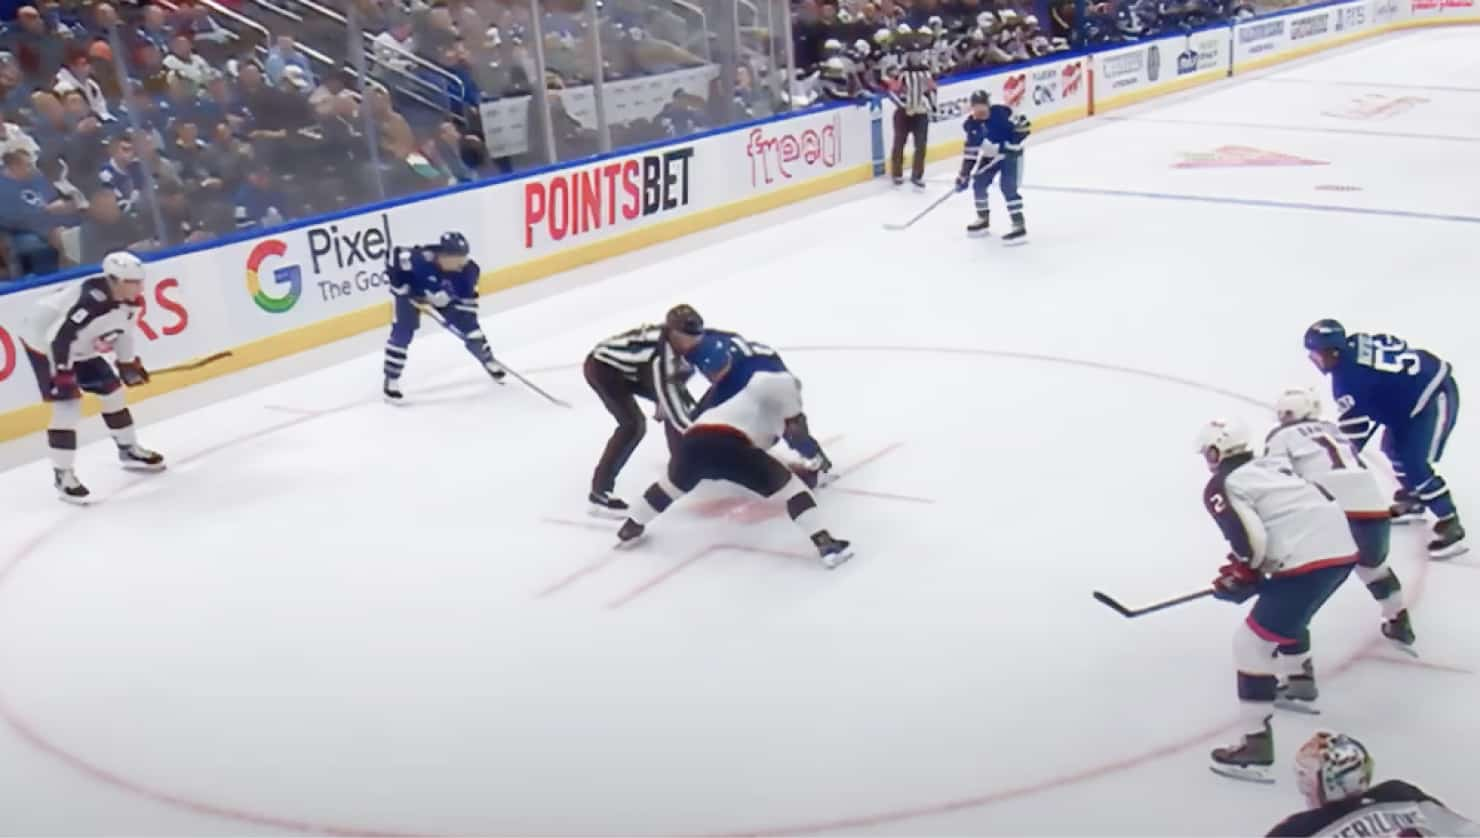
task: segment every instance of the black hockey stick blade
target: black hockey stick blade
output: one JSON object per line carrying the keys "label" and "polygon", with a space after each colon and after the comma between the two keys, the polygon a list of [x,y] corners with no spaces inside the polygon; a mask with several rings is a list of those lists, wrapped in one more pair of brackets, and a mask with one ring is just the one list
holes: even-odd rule
{"label": "black hockey stick blade", "polygon": [[1132,609],[1128,608],[1107,594],[1100,591],[1093,591],[1093,597],[1098,601],[1127,618],[1133,618],[1169,608],[1209,596],[1215,592],[1211,587],[1199,591],[1167,600],[1139,609]]}
{"label": "black hockey stick blade", "polygon": [[227,350],[209,355],[203,358],[153,371],[150,375],[165,375],[198,369],[226,358],[231,357],[232,353]]}

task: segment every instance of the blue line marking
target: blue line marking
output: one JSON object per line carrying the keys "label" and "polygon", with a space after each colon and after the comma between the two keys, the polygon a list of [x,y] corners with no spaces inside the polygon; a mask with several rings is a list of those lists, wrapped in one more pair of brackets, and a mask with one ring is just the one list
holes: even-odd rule
{"label": "blue line marking", "polygon": [[1109,115],[1100,115],[1100,119],[1119,122],[1140,122],[1162,124],[1197,126],[1226,127],[1291,132],[1339,134],[1378,138],[1412,139],[1470,143],[1480,143],[1480,137],[1472,136],[1376,131],[1348,128],[1309,126],[1296,126],[1213,120],[1189,120]]}
{"label": "blue line marking", "polygon": [[1081,187],[1033,185],[1032,190],[1037,191],[1174,201],[1321,212],[1382,217],[1391,217],[1421,220],[1480,224],[1480,216],[1434,213],[1392,209],[1382,209],[1222,196],[1210,196]]}

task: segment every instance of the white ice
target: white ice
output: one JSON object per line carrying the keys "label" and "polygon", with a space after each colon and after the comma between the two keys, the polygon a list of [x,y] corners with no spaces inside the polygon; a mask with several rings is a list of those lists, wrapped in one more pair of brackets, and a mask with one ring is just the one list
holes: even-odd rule
{"label": "white ice", "polygon": [[[1463,387],[1480,363],[1473,327],[1480,192],[1480,88],[1457,87],[1480,67],[1480,31],[1440,30],[1399,35],[1044,135],[1030,149],[1025,192],[1033,243],[1017,250],[963,236],[970,200],[962,196],[906,233],[882,232],[933,198],[873,184],[552,281],[561,294],[496,297],[485,325],[505,359],[576,405],[561,411],[516,386],[493,387],[447,337],[425,331],[412,348],[406,410],[379,404],[378,334],[300,360],[234,376],[225,383],[277,383],[146,426],[143,441],[173,458],[168,473],[140,480],[119,473],[108,442],[83,449],[79,471],[105,502],[81,511],[57,503],[43,461],[0,473],[6,513],[0,547],[0,824],[4,833],[235,834],[288,832],[521,833],[1256,834],[1302,806],[1289,770],[1294,749],[1319,724],[1353,733],[1375,752],[1379,776],[1412,780],[1471,817],[1480,817],[1475,771],[1480,562],[1426,563],[1417,529],[1396,536],[1393,561],[1413,600],[1423,659],[1409,666],[1378,643],[1379,610],[1355,578],[1320,615],[1314,629],[1325,716],[1277,718],[1280,783],[1268,788],[1217,778],[1204,767],[1236,714],[1230,641],[1243,610],[1209,600],[1128,622],[1089,598],[1098,587],[1137,604],[1205,586],[1225,552],[1199,501],[1206,474],[1191,442],[1201,421],[1226,414],[1266,427],[1265,403],[1286,386],[1319,382],[1299,342],[1308,322],[1335,315],[1357,329],[1394,331],[1453,360]],[[811,421],[845,476],[819,496],[834,531],[860,548],[852,564],[827,573],[780,511],[711,487],[659,520],[646,547],[608,561],[613,527],[583,516],[590,471],[611,424],[577,369],[595,340],[658,316],[677,301],[694,303],[713,323],[776,345],[803,380]],[[1463,511],[1480,516],[1480,433],[1463,413],[1443,467]],[[1224,146],[1246,146],[1323,161],[1310,167],[1177,169],[1174,162]],[[633,497],[662,469],[665,453],[656,424],[618,485]],[[1372,94],[1423,100],[1386,120],[1329,116]],[[932,168],[932,190],[950,188],[951,162]]]}

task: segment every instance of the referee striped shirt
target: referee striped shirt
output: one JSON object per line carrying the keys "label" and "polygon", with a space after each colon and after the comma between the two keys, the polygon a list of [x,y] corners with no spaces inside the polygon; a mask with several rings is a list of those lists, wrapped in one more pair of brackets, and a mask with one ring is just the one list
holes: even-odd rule
{"label": "referee striped shirt", "polygon": [[934,109],[936,98],[936,86],[933,73],[927,69],[911,67],[900,72],[898,86],[891,96],[897,106],[910,115],[928,114]]}
{"label": "referee striped shirt", "polygon": [[664,326],[645,325],[604,340],[595,347],[591,354],[597,361],[620,371],[626,379],[635,383],[648,385],[654,394],[663,417],[681,431],[686,430],[692,423],[690,418],[696,404],[680,373],[687,371],[687,366],[667,341]]}

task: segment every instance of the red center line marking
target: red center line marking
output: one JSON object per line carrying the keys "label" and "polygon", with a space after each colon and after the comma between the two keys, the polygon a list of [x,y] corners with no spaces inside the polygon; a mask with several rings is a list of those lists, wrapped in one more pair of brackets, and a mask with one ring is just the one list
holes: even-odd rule
{"label": "red center line marking", "polygon": [[606,604],[607,610],[620,608],[672,578],[689,567],[714,554],[727,551],[791,559],[808,559],[806,555],[793,552],[726,543],[717,543],[708,546],[642,583]]}
{"label": "red center line marking", "polygon": [[1466,675],[1472,675],[1477,674],[1475,670],[1463,667],[1431,662],[1414,658],[1374,654],[1368,654],[1360,658],[1360,660],[1378,662],[1398,666],[1405,666],[1446,673]]}

